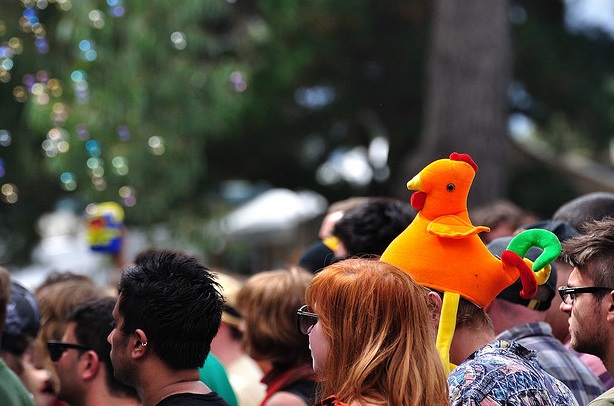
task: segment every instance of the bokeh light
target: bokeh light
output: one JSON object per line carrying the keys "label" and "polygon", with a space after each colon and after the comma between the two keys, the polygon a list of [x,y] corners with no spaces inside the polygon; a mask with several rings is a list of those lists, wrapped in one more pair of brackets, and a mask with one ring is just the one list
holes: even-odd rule
{"label": "bokeh light", "polygon": [[12,141],[12,139],[11,135],[9,131],[5,129],[0,129],[0,146],[5,146],[5,147],[10,145]]}
{"label": "bokeh light", "polygon": [[12,204],[16,203],[18,200],[18,190],[17,188],[14,184],[8,183],[5,184],[4,183],[0,189],[0,190],[2,194],[2,200],[7,203]]}
{"label": "bokeh light", "polygon": [[136,203],[137,201],[136,192],[134,188],[129,186],[122,186],[119,190],[119,195],[122,199],[124,206],[128,207],[132,207],[137,204]]}
{"label": "bokeh light", "polygon": [[148,143],[150,150],[151,153],[158,156],[162,155],[165,153],[165,149],[164,142],[163,138],[159,136],[153,136],[149,138]]}
{"label": "bokeh light", "polygon": [[128,164],[128,160],[125,157],[121,156],[117,156],[113,158],[111,162],[113,169],[117,175],[124,176],[128,174],[129,170]]}
{"label": "bokeh light", "polygon": [[171,41],[173,45],[176,49],[181,50],[185,49],[187,45],[186,37],[184,33],[182,32],[176,31],[171,34]]}
{"label": "bokeh light", "polygon": [[61,186],[64,190],[69,191],[74,191],[77,187],[77,183],[76,178],[74,173],[70,172],[63,172],[60,176]]}
{"label": "bokeh light", "polygon": [[233,86],[233,89],[238,92],[244,92],[247,88],[247,83],[245,79],[244,80],[244,76],[241,72],[235,71],[236,72],[232,72],[230,76],[230,80]]}

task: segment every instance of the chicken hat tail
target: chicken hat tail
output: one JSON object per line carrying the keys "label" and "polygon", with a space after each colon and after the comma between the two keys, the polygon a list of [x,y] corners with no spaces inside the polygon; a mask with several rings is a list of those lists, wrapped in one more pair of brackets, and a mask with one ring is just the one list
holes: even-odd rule
{"label": "chicken hat tail", "polygon": [[[454,335],[459,301],[462,297],[484,309],[504,289],[520,278],[522,283],[521,297],[532,298],[537,293],[537,285],[545,283],[550,273],[549,263],[560,255],[561,245],[555,235],[547,230],[533,229],[517,234],[500,257],[493,256],[478,236],[480,232],[489,231],[488,227],[472,225],[466,207],[469,190],[478,167],[468,154],[451,153],[450,158],[435,161],[428,165],[407,184],[408,189],[417,191],[412,195],[411,202],[418,213],[410,225],[387,247],[380,260],[391,264],[413,276],[416,281],[426,287],[443,293],[442,306],[437,337],[437,347],[448,372],[455,367],[449,360],[450,347]],[[534,246],[544,250],[534,263],[523,257],[529,249]]]}

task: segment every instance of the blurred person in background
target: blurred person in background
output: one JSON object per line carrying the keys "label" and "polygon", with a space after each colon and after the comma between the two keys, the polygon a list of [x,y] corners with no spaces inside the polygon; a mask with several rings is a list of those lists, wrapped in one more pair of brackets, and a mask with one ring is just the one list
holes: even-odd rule
{"label": "blurred person in background", "polygon": [[228,273],[217,271],[215,275],[222,288],[222,293],[226,301],[223,308],[221,326],[211,344],[211,352],[223,365],[238,401],[239,406],[258,406],[265,396],[266,386],[260,382],[264,373],[255,361],[246,354],[243,345],[243,335],[239,327],[242,320],[241,314],[237,309],[237,295],[242,285],[241,281]]}
{"label": "blurred person in background", "polygon": [[50,382],[53,393],[58,394],[61,385],[53,362],[50,357],[47,344],[49,340],[61,340],[68,324],[68,317],[85,301],[112,295],[109,291],[99,286],[90,277],[70,272],[58,272],[43,282],[35,291],[35,296],[39,305],[41,316],[41,327],[34,343],[32,355],[32,361],[35,367],[50,370]]}
{"label": "blurred person in background", "polygon": [[335,224],[332,233],[335,239],[330,244],[337,258],[347,258],[355,256],[380,256],[392,241],[405,230],[415,217],[416,211],[410,204],[393,198],[379,197],[371,197],[359,204],[346,210],[341,217]]}
{"label": "blurred person in background", "polygon": [[[8,367],[4,360],[4,350],[1,358],[0,356],[0,404],[10,406],[35,406],[33,398],[20,379],[12,369]],[[4,267],[0,267],[0,334],[4,329],[7,312],[7,307],[11,293],[11,282],[9,273]]]}
{"label": "blurred person in background", "polygon": [[5,329],[2,334],[2,342],[0,348],[3,357],[7,364],[18,376],[32,395],[36,405],[42,406],[53,405],[57,403],[57,399],[53,390],[53,386],[50,379],[51,373],[48,369],[36,368],[32,363],[33,343],[40,329],[40,311],[34,295],[19,283],[12,281],[11,286],[9,303],[7,309]]}
{"label": "blurred person in background", "polygon": [[333,235],[333,230],[336,222],[340,220],[346,211],[358,206],[367,201],[368,197],[352,197],[347,199],[335,202],[329,206],[326,214],[321,223],[318,233],[319,241],[313,244],[304,251],[298,262],[299,266],[315,274],[324,267],[339,259],[335,257],[334,250],[337,239]]}
{"label": "blurred person in background", "polygon": [[532,216],[525,210],[507,199],[500,199],[482,205],[473,210],[471,216],[473,224],[479,224],[490,228],[490,232],[484,232],[479,234],[480,238],[487,244],[497,238],[508,236],[512,236],[521,225],[538,220]]}
{"label": "blurred person in background", "polygon": [[107,340],[107,336],[111,332],[113,323],[112,312],[117,299],[111,296],[83,301],[67,319],[68,324],[61,341],[52,340],[47,342],[51,360],[55,363],[60,382],[59,398],[65,401],[71,406],[136,406],[141,404],[136,390],[122,383],[115,378],[110,356],[111,347]]}
{"label": "blurred person in background", "polygon": [[306,289],[313,276],[311,273],[301,268],[292,268],[259,272],[249,278],[239,292],[237,298],[238,309],[244,319],[241,325],[244,336],[244,342],[247,353],[263,367],[265,372],[262,382],[267,386],[265,397],[260,406],[311,406],[314,401],[317,377],[312,368],[308,339],[297,330],[295,322],[296,311],[303,303]]}

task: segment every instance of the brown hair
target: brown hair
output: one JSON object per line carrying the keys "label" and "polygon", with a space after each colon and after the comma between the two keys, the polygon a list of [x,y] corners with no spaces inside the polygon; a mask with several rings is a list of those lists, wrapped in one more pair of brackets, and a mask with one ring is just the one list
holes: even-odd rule
{"label": "brown hair", "polygon": [[[590,278],[593,282],[595,286],[614,287],[614,272],[611,271],[614,267],[614,217],[607,217],[601,220],[585,223],[584,234],[579,235],[567,240],[562,243],[563,249],[562,255],[565,261],[578,268],[582,274]],[[599,299],[600,293],[605,295],[606,291],[596,293],[595,296]]]}
{"label": "brown hair", "polygon": [[291,366],[296,366],[310,362],[310,354],[307,336],[301,334],[296,327],[296,311],[304,302],[305,290],[314,275],[299,268],[292,268],[288,270],[274,270],[257,273],[248,279],[237,295],[237,306],[243,317],[245,323],[244,342],[247,351],[251,357],[259,361],[269,361],[275,364],[285,364]]}
{"label": "brown hair", "polygon": [[328,343],[328,356],[321,373],[323,396],[336,394],[342,402],[363,404],[367,402],[384,405],[410,406],[427,405],[448,405],[448,388],[442,363],[435,344],[435,332],[431,322],[426,298],[427,290],[416,283],[411,276],[391,265],[376,260],[362,259],[348,259],[328,266],[315,276],[306,293],[306,302],[315,312]]}

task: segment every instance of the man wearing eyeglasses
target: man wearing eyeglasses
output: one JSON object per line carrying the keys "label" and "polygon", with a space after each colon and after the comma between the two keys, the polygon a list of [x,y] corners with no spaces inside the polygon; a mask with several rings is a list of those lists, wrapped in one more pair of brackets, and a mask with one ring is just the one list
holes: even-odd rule
{"label": "man wearing eyeglasses", "polygon": [[122,383],[115,378],[109,354],[111,347],[106,338],[112,329],[112,313],[116,300],[113,296],[97,299],[91,299],[80,305],[68,319],[68,325],[61,341],[49,341],[48,346],[50,357],[55,364],[57,373],[61,383],[58,397],[72,406],[135,406],[141,404],[136,390]]}
{"label": "man wearing eyeglasses", "polygon": [[[601,358],[610,374],[614,374],[614,217],[588,223],[585,228],[585,233],[563,242],[563,258],[573,266],[567,285],[559,288],[562,301],[560,309],[569,315],[571,346],[577,351],[592,354]],[[610,389],[588,405],[594,406],[614,405],[614,389]]]}

